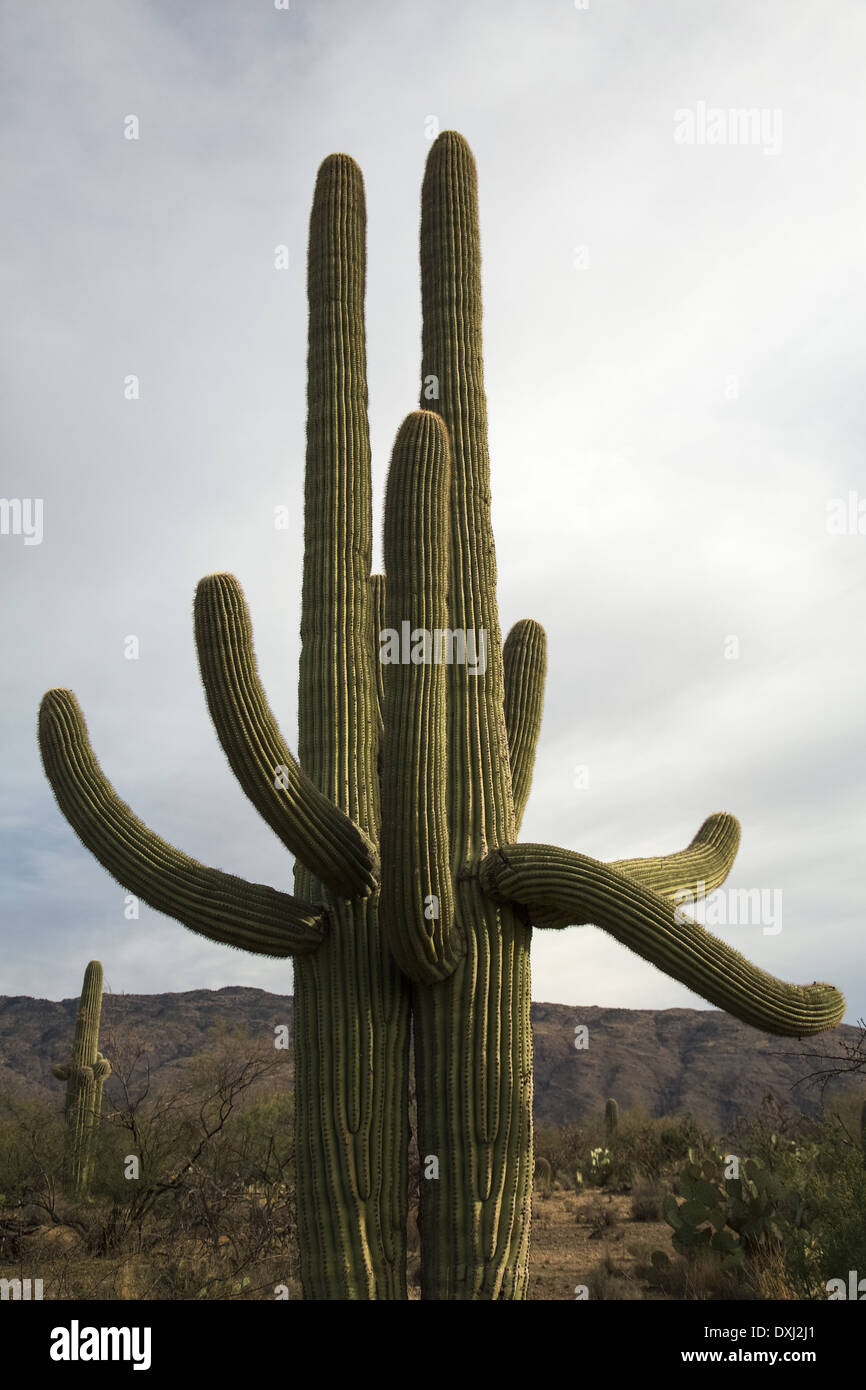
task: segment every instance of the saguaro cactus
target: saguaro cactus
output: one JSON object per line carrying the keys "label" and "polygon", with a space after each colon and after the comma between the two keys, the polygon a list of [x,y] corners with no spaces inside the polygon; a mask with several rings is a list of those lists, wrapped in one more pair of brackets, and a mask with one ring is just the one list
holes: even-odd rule
{"label": "saguaro cactus", "polygon": [[200,581],[195,599],[195,634],[207,700],[222,746],[245,792],[297,861],[294,896],[207,868],[158,839],[116,796],[91,751],[82,714],[70,690],[48,691],[40,710],[40,749],[60,807],[88,848],[126,888],[204,936],[266,955],[295,957],[296,1136],[302,1277],[306,1298],[405,1298],[406,1290],[407,1087],[410,1009],[413,1021],[421,1162],[422,1297],[430,1299],[522,1298],[526,1291],[533,1167],[529,948],[533,928],[595,923],[696,992],[760,1029],[801,1036],[835,1025],[845,1004],[832,985],[783,985],[681,915],[676,903],[719,886],[733,863],[740,827],[727,813],[709,817],[687,850],[663,858],[602,863],[556,846],[515,844],[528,793],[539,730],[546,657],[544,631],[532,620],[520,620],[500,644],[481,344],[480,251],[475,163],[464,139],[448,130],[431,147],[422,190],[421,251],[423,330],[420,404],[398,430],[387,482],[384,535],[386,577],[371,575],[372,523],[364,327],[365,211],[361,171],[345,153],[329,156],[319,169],[310,224],[308,402],[298,762],[282,740],[258,678],[246,603],[234,577],[216,573]]}
{"label": "saguaro cactus", "polygon": [[86,968],[76,1021],[72,1055],[68,1063],[55,1065],[52,1069],[56,1079],[67,1081],[65,1116],[67,1127],[67,1162],[70,1186],[81,1193],[89,1187],[92,1165],[92,1146],[95,1125],[101,1112],[104,1081],[111,1071],[111,1065],[98,1049],[103,983],[103,969],[100,961],[91,961]]}
{"label": "saguaro cactus", "polygon": [[617,1134],[619,1118],[619,1111],[617,1102],[614,1098],[609,1098],[606,1103],[605,1110],[605,1126],[608,1142],[611,1143]]}
{"label": "saguaro cactus", "polygon": [[861,1110],[860,1126],[861,1146],[863,1153],[863,1166],[866,1170],[866,1101],[864,1101]]}

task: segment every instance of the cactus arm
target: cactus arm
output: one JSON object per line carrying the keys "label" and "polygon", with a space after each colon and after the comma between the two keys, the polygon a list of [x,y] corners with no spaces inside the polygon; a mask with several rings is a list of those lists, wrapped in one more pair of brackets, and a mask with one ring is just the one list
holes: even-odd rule
{"label": "cactus arm", "polygon": [[54,688],[43,697],[39,713],[39,742],[44,767],[61,810],[89,851],[119,883],[154,908],[208,939],[268,956],[282,957],[314,951],[324,938],[325,926],[322,909],[264,885],[254,884],[206,866],[181,853],[150,830],[117,795],[98,764],[90,744],[84,718],[73,692]]}
{"label": "cactus arm", "polygon": [[807,1036],[833,1027],[841,1021],[845,1007],[843,995],[826,982],[803,986],[786,984],[755,966],[652,890],[618,872],[614,867],[553,845],[520,844],[500,847],[485,857],[479,869],[482,886],[495,900],[522,903],[536,926],[558,928],[587,921],[594,923],[642,957],[710,1002],[755,1028],[782,1036]]}
{"label": "cactus arm", "polygon": [[[207,702],[221,745],[243,790],[286,847],[327,887],[339,897],[350,899],[371,894],[378,884],[378,853],[372,841],[305,776],[283,740],[264,693],[254,653],[250,615],[241,587],[231,574],[214,574],[202,579],[197,587],[194,609],[196,643]],[[288,785],[276,785],[278,768]]]}
{"label": "cactus arm", "polygon": [[[364,316],[366,219],[363,180],[356,162],[344,153],[325,158],[318,172],[310,221],[308,269],[308,398],[298,722],[298,762],[313,784],[372,839],[378,841],[379,804],[376,645],[371,643],[372,489],[368,424]],[[378,915],[379,894],[348,904],[325,892],[334,925],[320,952],[294,966],[298,1239],[305,1299],[405,1299],[408,1147],[409,989],[386,945]],[[304,898],[320,896],[321,884],[302,863],[295,864],[295,890]]]}
{"label": "cactus arm", "polygon": [[366,211],[361,171],[349,155],[335,154],[322,161],[311,214],[308,272],[309,326],[307,443],[299,698],[299,763],[319,790],[374,839],[378,836],[378,789],[371,729],[376,725],[376,686],[369,611],[372,552],[372,489],[367,398],[364,317]]}
{"label": "cactus arm", "polygon": [[511,766],[515,822],[515,834],[519,831],[530,789],[541,722],[547,661],[547,639],[543,627],[532,619],[523,619],[516,623],[509,632],[503,647],[504,685],[504,709]]}
{"label": "cactus arm", "polygon": [[727,813],[714,813],[706,819],[687,848],[666,856],[612,861],[609,867],[666,898],[675,901],[694,900],[719,887],[726,879],[733,865],[740,842],[740,827],[736,818]]}
{"label": "cactus arm", "polygon": [[[431,642],[415,649],[422,661],[395,660],[385,666],[384,737],[382,748],[382,890],[380,912],[387,941],[400,969],[413,981],[430,984],[449,977],[466,950],[454,918],[446,803],[446,666],[442,635],[448,629],[450,468],[447,431],[440,416],[428,411],[416,411],[405,419],[395,441],[386,487],[384,553],[388,579],[385,625],[399,643],[403,634],[427,633]],[[399,650],[388,654],[383,647],[382,655],[412,655]]]}
{"label": "cactus arm", "polygon": [[[450,627],[486,642],[486,670],[483,677],[470,674],[466,662],[447,666],[449,745],[448,797],[452,860],[458,872],[473,859],[480,837],[492,844],[513,840],[513,802],[504,709],[503,653],[496,596],[496,561],[490,509],[490,472],[482,347],[481,260],[476,166],[467,142],[456,131],[443,131],[430,149],[423,178],[420,247],[422,291],[422,385],[420,405],[442,414],[452,446]],[[439,395],[427,396],[435,381]]]}
{"label": "cactus arm", "polygon": [[369,581],[369,599],[372,634],[371,639],[372,649],[377,655],[375,663],[378,721],[378,745],[380,749],[384,731],[383,717],[384,701],[384,664],[377,658],[380,651],[380,635],[385,627],[386,599],[386,578],[384,574],[372,574]]}
{"label": "cactus arm", "polygon": [[111,1073],[112,1068],[110,1062],[98,1051],[93,1066],[93,1074],[95,1082],[103,1082]]}

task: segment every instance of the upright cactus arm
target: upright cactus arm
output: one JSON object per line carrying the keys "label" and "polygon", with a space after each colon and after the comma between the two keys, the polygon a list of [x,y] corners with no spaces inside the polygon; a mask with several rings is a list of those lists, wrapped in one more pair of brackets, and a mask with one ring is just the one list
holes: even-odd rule
{"label": "upright cactus arm", "polygon": [[112,1068],[110,1063],[101,1052],[97,1052],[93,1067],[93,1074],[95,1082],[104,1082],[111,1073]]}
{"label": "upright cactus arm", "polygon": [[347,154],[334,154],[319,169],[310,222],[308,273],[309,326],[307,443],[299,696],[299,763],[316,787],[374,840],[378,836],[379,802],[375,740],[377,693],[374,650],[370,645],[370,579],[372,556],[372,501],[364,313],[366,265],[366,208],[361,170]]}
{"label": "upright cactus arm", "polygon": [[540,731],[547,660],[546,631],[533,619],[522,619],[511,628],[503,648],[504,682],[504,709],[511,766],[515,824],[515,833],[519,831],[530,789],[538,739]]}
{"label": "upright cactus arm", "polygon": [[231,574],[213,574],[199,581],[194,604],[195,636],[206,699],[220,741],[239,783],[260,814],[287,847],[336,896],[347,899],[370,895],[378,885],[379,853],[370,838],[314,786],[300,768],[283,739],[267,701],[257,670],[249,611],[238,581]]}
{"label": "upright cactus arm", "polygon": [[[448,977],[465,954],[464,938],[455,923],[446,807],[446,656],[444,635],[449,629],[449,498],[451,481],[447,430],[439,415],[420,410],[407,417],[396,438],[387,481],[384,530],[384,552],[387,575],[386,624],[396,650],[381,649],[380,660],[390,654],[395,659],[384,666],[384,737],[382,749],[382,874],[381,921],[394,958],[407,977],[427,985]],[[418,661],[405,662],[401,639],[407,631]]]}
{"label": "upright cactus arm", "polygon": [[690,844],[685,850],[664,856],[612,861],[609,867],[666,898],[677,901],[698,899],[722,885],[732,868],[740,842],[740,827],[736,818],[727,813],[714,813],[706,819]]}
{"label": "upright cactus arm", "polygon": [[91,747],[84,718],[73,692],[62,688],[48,691],[40,705],[38,731],[42,762],[61,811],[90,852],[121,885],[156,909],[211,940],[267,956],[279,957],[306,954],[317,949],[327,931],[327,918],[322,908],[260,884],[254,884],[198,863],[157,836],[122,802],[101,770]]}
{"label": "upright cactus arm", "polygon": [[809,986],[788,985],[755,966],[695,922],[686,918],[662,896],[607,864],[555,846],[532,844],[503,845],[486,856],[480,867],[481,885],[495,900],[522,904],[536,926],[559,928],[573,924],[594,923],[642,957],[707,1000],[754,1027],[781,1036],[807,1036],[835,1026],[844,1016],[845,1000],[835,986],[817,982]]}
{"label": "upright cactus arm", "polygon": [[475,637],[477,648],[484,642],[487,665],[482,677],[457,661],[447,667],[449,828],[453,863],[467,866],[474,860],[480,839],[492,845],[513,840],[514,812],[512,781],[504,712],[504,663],[496,591],[497,569],[491,518],[490,469],[483,357],[477,176],[473,157],[465,140],[454,131],[443,131],[430,149],[423,180],[420,243],[422,294],[422,407],[429,384],[437,389],[430,405],[443,417],[449,432],[452,466],[450,545],[451,566],[450,627]]}

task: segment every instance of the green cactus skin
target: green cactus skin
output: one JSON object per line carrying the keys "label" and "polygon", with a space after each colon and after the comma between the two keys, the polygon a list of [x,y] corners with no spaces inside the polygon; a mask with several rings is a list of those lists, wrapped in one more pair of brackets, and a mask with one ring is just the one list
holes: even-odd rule
{"label": "green cactus skin", "polygon": [[[117,797],[95,760],[75,696],[60,688],[43,697],[38,728],[43,761],[61,810],[98,861],[131,892],[210,939],[272,957],[294,957],[297,1196],[303,1287],[307,1299],[405,1299],[406,1273],[409,1027],[413,1026],[421,1164],[422,1297],[426,1299],[520,1299],[526,1296],[533,1172],[529,946],[533,926],[598,925],[707,999],[759,1028],[797,1037],[831,1027],[843,1017],[844,999],[830,985],[788,986],[757,969],[694,923],[682,926],[672,904],[717,888],[731,871],[740,827],[727,812],[710,816],[686,850],[665,857],[600,863],[566,849],[515,843],[528,796],[541,718],[546,662],[546,634],[533,619],[516,622],[502,646],[498,619],[481,335],[480,241],[475,163],[464,138],[447,130],[432,144],[422,186],[421,249],[423,315],[421,408],[408,415],[397,433],[387,481],[384,532],[386,576],[371,575],[372,519],[364,322],[365,210],[361,172],[348,154],[331,155],[320,165],[310,222],[308,401],[298,760],[282,740],[258,677],[247,605],[233,575],[209,574],[197,587],[194,618],[202,680],[218,737],[244,791],[296,860],[294,896],[205,867],[159,839]],[[385,665],[379,660],[381,631],[423,628],[474,635],[487,643],[484,672],[458,662]]]}
{"label": "green cactus skin", "polygon": [[67,1165],[71,1188],[82,1194],[88,1189],[92,1174],[92,1151],[95,1126],[101,1113],[104,1082],[111,1071],[111,1065],[98,1049],[103,983],[103,969],[100,961],[91,961],[86,968],[77,1017],[70,1063],[55,1065],[52,1069],[55,1078],[67,1081],[65,1116],[67,1127]]}
{"label": "green cactus skin", "polygon": [[[299,761],[319,791],[375,844],[380,834],[378,648],[372,628],[381,598],[372,587],[372,490],[368,423],[364,315],[366,213],[362,176],[355,162],[341,153],[325,160],[319,171],[310,223],[308,274],[309,326],[305,530],[299,695]],[[299,895],[328,903],[333,928],[316,954],[295,961],[295,1074],[297,1202],[304,1298],[407,1299],[409,991],[383,939],[378,894],[346,902],[316,881],[308,861],[299,853],[294,880]]]}
{"label": "green cactus skin", "polygon": [[616,1099],[610,1098],[606,1101],[605,1112],[605,1126],[608,1142],[611,1143],[616,1136],[618,1130],[619,1116],[619,1109]]}
{"label": "green cactus skin", "polygon": [[863,1166],[866,1170],[866,1100],[862,1104],[860,1125],[861,1139],[861,1146],[863,1150]]}

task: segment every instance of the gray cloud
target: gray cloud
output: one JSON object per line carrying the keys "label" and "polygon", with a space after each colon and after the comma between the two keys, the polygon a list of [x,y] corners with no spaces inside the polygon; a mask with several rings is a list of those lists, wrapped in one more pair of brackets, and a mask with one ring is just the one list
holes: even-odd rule
{"label": "gray cloud", "polygon": [[[219,569],[236,573],[251,605],[261,675],[290,744],[295,745],[304,458],[307,229],[316,168],[331,150],[349,151],[364,170],[368,213],[368,354],[377,528],[390,449],[403,416],[417,404],[420,332],[417,238],[428,117],[467,136],[478,163],[484,267],[486,372],[502,628],[535,615],[551,639],[545,721],[523,839],[556,841],[605,859],[682,848],[711,810],[733,810],[744,829],[732,886],[783,890],[784,930],[773,937],[750,925],[718,930],[762,966],[791,980],[832,979],[847,991],[850,1022],[866,1013],[866,968],[859,948],[864,774],[862,611],[866,535],[827,533],[827,502],[866,490],[863,467],[861,162],[863,13],[843,3],[819,19],[780,2],[701,9],[685,3],[526,7],[518,4],[293,4],[288,12],[245,5],[22,7],[7,16],[2,144],[11,212],[5,224],[4,496],[45,500],[42,544],[0,535],[3,581],[2,991],[62,998],[77,990],[84,960],[101,957],[112,989],[145,991],[243,984],[289,990],[291,968],[210,945],[143,905],[139,921],[124,920],[124,893],[82,847],[55,807],[34,737],[39,698],[53,684],[76,691],[104,772],[141,818],[191,856],[258,881],[290,886],[290,861],[236,786],[209,723],[192,640],[191,603],[198,578]],[[658,1009],[701,1002],[594,929],[535,935],[534,998]],[[782,149],[675,144],[675,111],[697,105],[782,111]],[[141,400],[123,399],[128,373],[141,378]],[[123,659],[126,635],[140,638],[140,661]],[[288,506],[289,529],[273,530],[273,507]],[[273,247],[285,243],[290,269],[274,270]],[[127,115],[139,117],[140,140],[122,138]],[[589,788],[574,787],[575,766],[588,766]]]}

